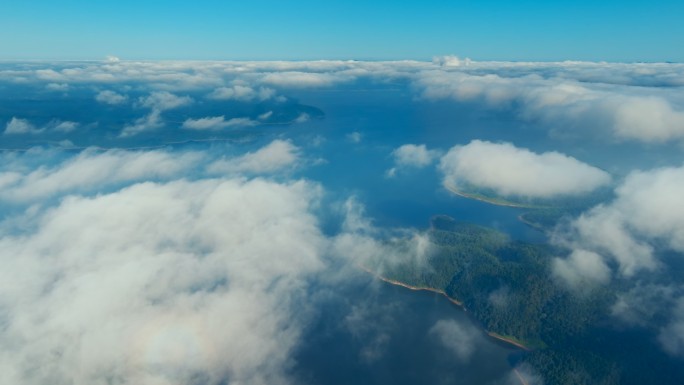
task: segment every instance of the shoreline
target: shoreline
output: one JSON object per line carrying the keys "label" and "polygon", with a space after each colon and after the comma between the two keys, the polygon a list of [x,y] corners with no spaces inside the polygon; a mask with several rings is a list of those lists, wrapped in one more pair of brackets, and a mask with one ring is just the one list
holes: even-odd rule
{"label": "shoreline", "polygon": [[515,203],[509,202],[497,201],[483,197],[473,195],[460,191],[454,187],[449,185],[443,185],[449,192],[461,197],[478,201],[494,205],[506,207],[519,208],[524,208],[531,209],[536,208],[535,206]]}
{"label": "shoreline", "polygon": [[387,283],[398,286],[406,288],[410,290],[417,291],[427,291],[442,295],[443,296],[452,303],[460,307],[465,311],[467,311],[462,302],[461,302],[450,297],[443,291],[438,289],[427,287],[418,287],[409,285],[402,282],[386,278],[379,275],[373,273],[367,270],[368,272],[372,274],[378,279]]}
{"label": "shoreline", "polygon": [[519,342],[501,335],[497,333],[489,331],[487,331],[487,335],[495,339],[515,346],[523,350],[527,351],[531,351],[531,348],[528,347]]}
{"label": "shoreline", "polygon": [[475,195],[463,192],[459,190],[455,187],[450,185],[445,184],[444,187],[451,193],[458,196],[468,199],[470,199],[485,203],[503,207],[519,208],[526,209],[540,209],[549,208],[553,206],[542,206],[531,204],[517,203],[505,201],[498,201],[494,199]]}
{"label": "shoreline", "polygon": [[[427,287],[420,287],[414,286],[395,280],[384,277],[361,265],[356,265],[361,269],[372,275],[375,278],[387,283],[415,291],[427,291],[442,295],[453,304],[458,306],[467,312],[468,311],[462,302],[455,299],[447,295],[443,290]],[[530,352],[532,349],[518,342],[491,331],[483,330],[487,336],[494,339],[505,343],[511,345],[516,348]]]}

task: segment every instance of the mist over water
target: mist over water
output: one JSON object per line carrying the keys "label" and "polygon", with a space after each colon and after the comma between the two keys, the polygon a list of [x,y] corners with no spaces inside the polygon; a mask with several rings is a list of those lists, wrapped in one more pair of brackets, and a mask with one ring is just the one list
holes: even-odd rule
{"label": "mist over water", "polygon": [[[442,384],[487,384],[504,383],[511,373],[511,363],[520,351],[496,342],[485,334],[464,311],[439,294],[422,291],[414,291],[358,275],[339,287],[323,288],[321,292],[311,293],[311,300],[320,302],[321,312],[303,337],[304,342],[295,355],[296,364],[293,371],[302,382],[329,385],[356,384],[414,384],[419,383]],[[447,325],[459,334],[455,339],[437,333],[440,324]]]}

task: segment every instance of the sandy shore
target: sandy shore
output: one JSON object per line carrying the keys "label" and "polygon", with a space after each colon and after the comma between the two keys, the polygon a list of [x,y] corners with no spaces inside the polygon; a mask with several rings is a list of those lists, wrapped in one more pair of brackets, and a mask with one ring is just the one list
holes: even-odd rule
{"label": "sandy shore", "polygon": [[[364,266],[358,265],[360,269],[364,270],[378,279],[387,283],[398,286],[417,291],[430,291],[441,295],[451,302],[467,311],[462,302],[455,299],[447,295],[443,290],[427,287],[418,287],[384,277],[376,273]],[[499,334],[487,330],[487,335],[493,338],[511,345],[526,351],[530,351],[530,348],[518,342],[505,337]]]}

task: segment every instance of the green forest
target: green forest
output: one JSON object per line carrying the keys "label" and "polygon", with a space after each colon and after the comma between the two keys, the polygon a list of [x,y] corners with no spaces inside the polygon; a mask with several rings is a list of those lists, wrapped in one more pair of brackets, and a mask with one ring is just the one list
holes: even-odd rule
{"label": "green forest", "polygon": [[[436,216],[431,221],[431,228],[428,232],[431,248],[424,259],[391,260],[378,256],[366,262],[367,267],[383,277],[413,286],[431,288],[444,291],[449,297],[462,303],[487,332],[492,332],[522,344],[530,349],[517,359],[530,365],[542,374],[547,384],[641,384],[655,380],[660,374],[639,370],[646,365],[669,365],[663,353],[652,344],[645,335],[631,336],[629,340],[638,346],[632,349],[624,349],[624,336],[609,329],[609,310],[616,297],[616,287],[598,286],[576,293],[557,283],[549,266],[553,258],[565,252],[545,244],[533,244],[510,240],[507,235],[493,229],[456,221],[448,216]],[[684,371],[673,362],[667,373],[680,373]],[[663,378],[654,383],[670,383]]]}

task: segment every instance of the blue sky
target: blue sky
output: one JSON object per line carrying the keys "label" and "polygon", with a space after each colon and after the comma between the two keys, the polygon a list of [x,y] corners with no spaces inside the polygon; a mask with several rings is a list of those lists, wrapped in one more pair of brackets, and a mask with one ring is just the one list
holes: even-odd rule
{"label": "blue sky", "polygon": [[479,60],[532,60],[655,61],[684,61],[684,27],[680,17],[684,14],[684,2],[671,0],[655,2],[639,1],[535,1],[525,0],[512,2],[500,0],[458,1],[425,0],[421,1],[338,1],[330,2],[303,0],[291,1],[262,0],[244,1],[89,1],[79,0],[49,1],[45,0],[23,1],[0,0],[0,59],[99,59],[109,54],[126,59],[384,59],[429,59],[434,55],[454,54]]}

